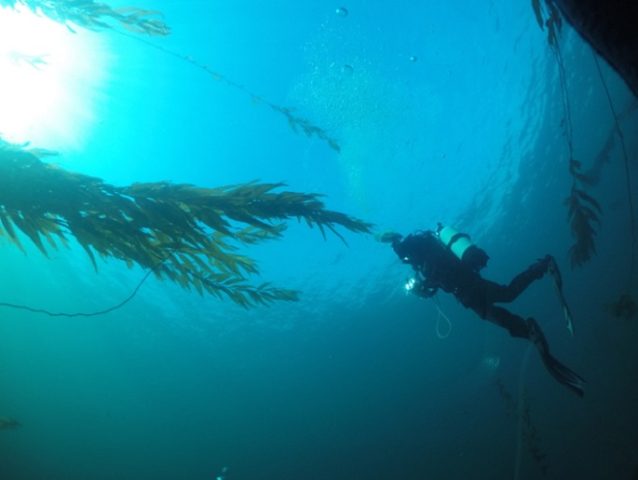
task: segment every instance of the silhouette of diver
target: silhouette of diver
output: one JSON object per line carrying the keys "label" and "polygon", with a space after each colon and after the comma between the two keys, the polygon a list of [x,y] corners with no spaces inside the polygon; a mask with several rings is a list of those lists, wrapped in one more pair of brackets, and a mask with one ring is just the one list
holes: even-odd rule
{"label": "silhouette of diver", "polygon": [[440,289],[455,296],[463,305],[477,313],[481,318],[507,329],[512,336],[528,339],[535,345],[549,373],[558,381],[580,396],[584,394],[584,379],[562,364],[551,355],[548,343],[538,323],[532,318],[524,319],[495,304],[512,302],[534,281],[539,279],[549,272],[552,276],[563,307],[568,329],[573,335],[573,328],[570,313],[562,293],[562,281],[554,257],[547,255],[513,278],[509,285],[501,285],[481,277],[479,271],[487,264],[488,256],[484,251],[471,243],[468,236],[453,229],[439,224],[436,231],[419,231],[404,237],[396,232],[386,233],[380,238],[382,242],[391,244],[398,257],[405,263],[410,264],[417,275],[411,285],[411,292],[423,298],[430,298]]}

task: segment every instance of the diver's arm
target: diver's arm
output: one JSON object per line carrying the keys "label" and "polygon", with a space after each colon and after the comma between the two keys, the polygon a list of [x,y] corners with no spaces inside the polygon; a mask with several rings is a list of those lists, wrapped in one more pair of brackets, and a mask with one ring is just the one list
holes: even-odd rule
{"label": "diver's arm", "polygon": [[433,264],[425,263],[418,268],[417,277],[417,283],[415,284],[414,293],[422,298],[431,298],[437,293],[441,285],[437,278],[437,270]]}

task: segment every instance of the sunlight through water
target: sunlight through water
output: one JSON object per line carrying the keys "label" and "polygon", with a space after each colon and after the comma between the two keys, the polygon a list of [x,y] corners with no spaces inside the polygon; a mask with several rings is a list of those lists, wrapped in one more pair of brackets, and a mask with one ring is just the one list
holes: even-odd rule
{"label": "sunlight through water", "polygon": [[30,142],[36,146],[63,150],[80,149],[94,118],[94,104],[103,81],[105,62],[104,48],[94,33],[79,29],[72,30],[66,26],[39,15],[24,7],[18,5],[15,9],[0,6],[0,132],[0,137],[14,143]]}

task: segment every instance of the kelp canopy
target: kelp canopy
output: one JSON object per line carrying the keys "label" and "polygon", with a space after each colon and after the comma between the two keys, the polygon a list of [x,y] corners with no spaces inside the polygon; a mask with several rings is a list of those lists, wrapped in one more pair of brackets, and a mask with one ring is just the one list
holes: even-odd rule
{"label": "kelp canopy", "polygon": [[160,12],[132,7],[113,8],[106,4],[92,0],[0,0],[0,5],[14,8],[18,5],[24,5],[33,11],[65,25],[71,29],[69,23],[92,30],[98,30],[111,28],[113,23],[121,26],[132,32],[158,36],[164,36],[170,33],[169,27],[162,21]]}
{"label": "kelp canopy", "polygon": [[237,252],[240,246],[280,237],[285,229],[287,220],[294,218],[305,221],[310,227],[317,226],[324,236],[327,229],[343,239],[336,227],[342,227],[353,232],[368,233],[372,225],[344,214],[326,209],[319,195],[278,190],[285,185],[278,183],[252,183],[214,188],[204,188],[185,184],[159,183],[137,183],[123,188],[111,185],[97,178],[67,171],[43,161],[50,152],[11,145],[0,140],[0,234],[22,249],[19,230],[46,256],[48,250],[68,243],[69,236],[77,239],[97,269],[96,255],[106,258],[113,257],[151,270],[160,278],[166,277],[185,288],[228,298],[245,307],[280,300],[297,300],[297,292],[273,287],[268,284],[252,286],[246,277],[259,272],[254,260]]}

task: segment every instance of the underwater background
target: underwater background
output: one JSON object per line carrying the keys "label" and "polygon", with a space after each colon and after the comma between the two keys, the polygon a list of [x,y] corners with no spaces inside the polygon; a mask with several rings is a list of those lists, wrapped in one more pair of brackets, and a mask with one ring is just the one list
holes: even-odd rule
{"label": "underwater background", "polygon": [[[347,242],[294,223],[280,240],[249,248],[248,254],[259,260],[262,279],[301,291],[300,301],[248,309],[150,277],[128,305],[108,315],[86,318],[57,318],[9,309],[0,311],[0,415],[17,419],[21,428],[0,431],[0,478],[9,480],[196,479],[638,479],[638,322],[611,314],[610,306],[624,291],[636,295],[636,278],[629,278],[633,239],[626,180],[637,171],[638,104],[620,78],[601,60],[602,76],[618,116],[630,162],[626,171],[610,105],[590,47],[566,24],[560,39],[571,114],[574,156],[599,179],[590,191],[602,208],[594,258],[573,270],[567,253],[573,242],[565,202],[572,188],[559,69],[529,1],[351,1],[343,5],[316,1],[136,1],[134,6],[161,11],[172,32],[167,38],[148,38],[128,32],[59,28],[70,48],[77,48],[59,85],[68,89],[62,101],[36,114],[21,132],[9,133],[13,117],[2,119],[0,135],[59,152],[50,162],[118,185],[163,180],[212,186],[258,181],[285,182],[290,190],[322,193],[327,207],[375,223],[375,231],[432,229],[441,221],[468,233],[491,257],[483,276],[503,284],[547,252],[558,258],[577,333],[570,338],[551,282],[546,278],[532,285],[510,308],[540,321],[555,356],[588,380],[582,400],[552,379],[527,343],[482,320],[443,293],[436,302],[407,295],[403,285],[412,272],[372,235],[343,234]],[[0,236],[0,300],[56,311],[96,311],[122,301],[145,274],[116,260],[100,262],[97,273],[79,245],[44,256],[25,241],[26,255]],[[262,100],[291,107],[339,142],[339,153],[322,139],[293,131],[285,118]],[[190,59],[224,74],[222,79],[207,74]],[[56,66],[54,54],[35,74]]]}

